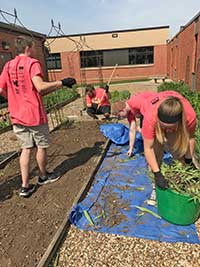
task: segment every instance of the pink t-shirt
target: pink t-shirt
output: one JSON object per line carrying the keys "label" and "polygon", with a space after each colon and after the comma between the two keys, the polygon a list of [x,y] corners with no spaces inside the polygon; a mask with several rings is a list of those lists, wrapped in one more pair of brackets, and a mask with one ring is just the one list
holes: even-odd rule
{"label": "pink t-shirt", "polygon": [[144,114],[147,108],[149,101],[148,103],[148,99],[155,96],[157,94],[153,92],[149,92],[147,91],[145,92],[139,93],[132,95],[126,103],[127,103],[131,110],[128,114],[127,118],[130,124],[136,117],[139,117]]}
{"label": "pink t-shirt", "polygon": [[31,79],[35,76],[43,76],[41,66],[38,60],[25,56],[17,56],[12,61],[7,62],[0,77],[0,88],[1,88],[7,91],[8,103],[8,107],[12,124],[19,124],[27,126],[36,126],[47,123],[47,117],[42,100],[42,97],[34,86]]}
{"label": "pink t-shirt", "polygon": [[107,95],[106,91],[102,88],[96,88],[95,91],[95,96],[93,97],[89,97],[91,96],[86,95],[86,104],[87,106],[91,106],[92,103],[94,103],[98,105],[100,104],[100,106],[110,106],[110,102]]}
{"label": "pink t-shirt", "polygon": [[160,104],[163,100],[170,96],[173,96],[179,98],[182,102],[185,114],[186,121],[186,125],[189,133],[193,133],[195,130],[197,121],[195,112],[188,100],[186,99],[181,95],[177,92],[173,91],[162,91],[164,92],[157,93],[152,97],[148,99],[148,103],[146,111],[144,117],[142,129],[142,134],[144,138],[152,140],[155,136],[155,129],[157,118],[157,111]]}

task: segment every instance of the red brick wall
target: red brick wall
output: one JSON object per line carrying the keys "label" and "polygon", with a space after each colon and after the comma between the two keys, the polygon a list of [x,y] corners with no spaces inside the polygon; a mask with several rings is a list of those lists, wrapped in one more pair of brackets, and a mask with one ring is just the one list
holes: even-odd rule
{"label": "red brick wall", "polygon": [[[0,28],[0,53],[3,52],[8,52],[12,53],[12,57],[14,58],[16,54],[15,45],[14,47],[15,38],[21,34],[11,31],[10,32],[8,31],[5,32],[4,30]],[[44,43],[42,39],[37,37],[38,38],[34,37],[34,39],[36,46],[36,55],[35,57],[41,62],[45,77],[47,77],[47,73],[45,61],[44,50]],[[10,48],[5,50],[2,46],[2,41],[5,41],[10,43]],[[2,72],[3,66],[1,58],[0,59],[0,73]],[[23,35],[22,33],[21,35]]]}
{"label": "red brick wall", "polygon": [[[75,77],[79,83],[85,83],[100,82],[102,81],[107,82],[114,68],[93,68],[89,69],[89,68],[80,71],[80,58],[78,52],[72,52],[70,53],[66,52],[61,53],[62,70],[49,71],[49,80],[61,79],[65,77],[70,76]],[[113,76],[113,80],[124,80],[135,79],[144,77],[159,76],[165,76],[167,72],[167,45],[160,45],[154,47],[154,64],[147,66],[134,67],[128,66],[118,66]]]}
{"label": "red brick wall", "polygon": [[[200,23],[200,18],[198,21],[198,39],[196,44],[195,36],[195,20],[190,24],[174,38],[168,43],[167,50],[167,72],[170,79],[177,81],[181,80],[185,82],[192,88],[192,74],[195,73],[196,75],[196,80],[195,82],[196,86],[196,90],[200,91],[200,80]],[[197,52],[195,56],[196,45],[197,45]]]}
{"label": "red brick wall", "polygon": [[72,77],[74,77],[78,80],[76,81],[80,81],[80,62],[79,53],[77,52],[64,52],[62,53],[61,54],[61,60],[62,70],[50,70],[49,73],[49,80],[59,80],[69,76]]}
{"label": "red brick wall", "polygon": [[200,19],[199,17],[198,24],[198,34],[197,45],[197,49],[196,64],[196,90],[199,91],[200,91]]}

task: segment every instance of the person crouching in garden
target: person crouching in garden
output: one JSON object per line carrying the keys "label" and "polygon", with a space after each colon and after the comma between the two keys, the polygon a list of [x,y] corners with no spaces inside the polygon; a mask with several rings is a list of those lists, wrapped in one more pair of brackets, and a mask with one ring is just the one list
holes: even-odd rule
{"label": "person crouching in garden", "polygon": [[[117,116],[119,119],[126,118],[128,118],[127,119],[129,123],[129,148],[127,153],[128,157],[131,157],[132,155],[133,150],[135,142],[136,135],[136,131],[141,132],[142,125],[143,119],[144,114],[147,108],[147,103],[148,103],[147,99],[154,96],[155,92],[146,91],[146,92],[137,93],[133,95],[126,101],[118,101],[112,104],[112,114]],[[136,122],[139,121],[139,123]]]}
{"label": "person crouching in garden", "polygon": [[7,62],[0,77],[0,93],[8,99],[8,107],[10,114],[10,118],[13,125],[13,129],[21,145],[20,165],[22,180],[22,185],[19,194],[20,196],[27,197],[31,195],[35,189],[35,186],[29,183],[30,173],[30,160],[32,149],[35,145],[37,149],[36,158],[40,172],[38,180],[38,184],[41,185],[56,181],[61,177],[56,173],[50,173],[46,171],[47,157],[47,148],[49,145],[49,131],[47,117],[41,96],[50,93],[65,86],[71,87],[77,81],[73,78],[66,78],[60,81],[46,82],[43,79],[43,74],[40,62],[33,58],[35,51],[35,45],[34,41],[31,37],[23,36],[16,37],[15,44],[16,50],[18,54],[15,58]]}
{"label": "person crouching in garden", "polygon": [[86,102],[87,112],[90,117],[97,119],[99,118],[95,115],[103,114],[106,119],[108,119],[110,116],[111,111],[111,107],[109,99],[111,98],[111,95],[109,91],[109,86],[107,85],[103,88],[96,88],[96,89],[91,85],[87,85],[86,90],[85,88],[86,98]]}
{"label": "person crouching in garden", "polygon": [[194,135],[197,121],[195,112],[188,100],[187,100],[180,94],[174,91],[165,91],[156,94],[148,103],[148,107],[144,115],[142,130],[142,134],[144,142],[144,151],[147,162],[149,165],[155,176],[156,185],[163,189],[168,188],[168,182],[160,171],[160,167],[163,157],[164,149],[172,154],[174,159],[178,159],[186,164],[190,164],[192,168],[196,168],[192,160],[194,155],[195,143]]}

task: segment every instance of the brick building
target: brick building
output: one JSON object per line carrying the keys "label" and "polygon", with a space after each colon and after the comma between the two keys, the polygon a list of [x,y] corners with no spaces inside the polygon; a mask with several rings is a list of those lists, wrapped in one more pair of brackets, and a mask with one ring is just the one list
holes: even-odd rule
{"label": "brick building", "polygon": [[47,66],[49,70],[49,76],[50,80],[56,79],[60,79],[66,76],[72,76],[76,78],[79,83],[107,82],[114,68],[118,64],[112,80],[114,81],[121,80],[126,80],[150,77],[159,76],[166,76],[167,72],[167,42],[169,31],[169,26],[161,26],[157,27],[135,29],[92,33],[88,33],[66,36],[54,37],[48,38],[46,44],[49,48],[50,53],[47,59]]}
{"label": "brick building", "polygon": [[170,79],[177,81],[181,80],[188,84],[193,91],[200,91],[200,11],[196,16],[189,21],[186,25],[181,27],[180,31],[171,39],[167,46],[167,73]]}
{"label": "brick building", "polygon": [[35,42],[36,46],[36,58],[41,62],[43,69],[44,73],[47,74],[44,49],[44,44],[46,36],[46,35],[32,31],[26,29],[21,27],[8,24],[1,22],[0,23],[0,74],[3,68],[3,67],[7,61],[15,57],[16,53],[14,43],[16,37],[20,35],[23,35],[32,36]]}

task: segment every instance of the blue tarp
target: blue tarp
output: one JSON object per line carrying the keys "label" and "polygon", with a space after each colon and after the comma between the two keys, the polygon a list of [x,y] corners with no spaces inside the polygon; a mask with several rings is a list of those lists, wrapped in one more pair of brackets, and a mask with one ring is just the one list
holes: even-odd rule
{"label": "blue tarp", "polygon": [[104,136],[108,138],[114,143],[119,145],[123,145],[128,143],[129,141],[129,128],[126,126],[120,123],[112,123],[110,124],[105,124],[100,126],[100,130],[103,134]]}
{"label": "blue tarp", "polygon": [[[156,217],[157,212],[157,208],[153,206],[149,206],[146,202],[150,197],[152,190],[152,184],[147,169],[147,165],[143,154],[138,153],[129,160],[126,155],[128,147],[127,145],[123,146],[112,144],[109,149],[97,173],[92,187],[86,198],[75,206],[71,212],[70,219],[72,223],[81,229],[86,230],[92,230],[100,232],[143,238],[168,242],[179,242],[200,243],[197,233],[195,225],[183,226],[179,226],[171,224],[163,219]],[[137,207],[144,207],[154,212],[153,215],[147,212],[143,212]],[[136,143],[142,138],[137,135]]]}

